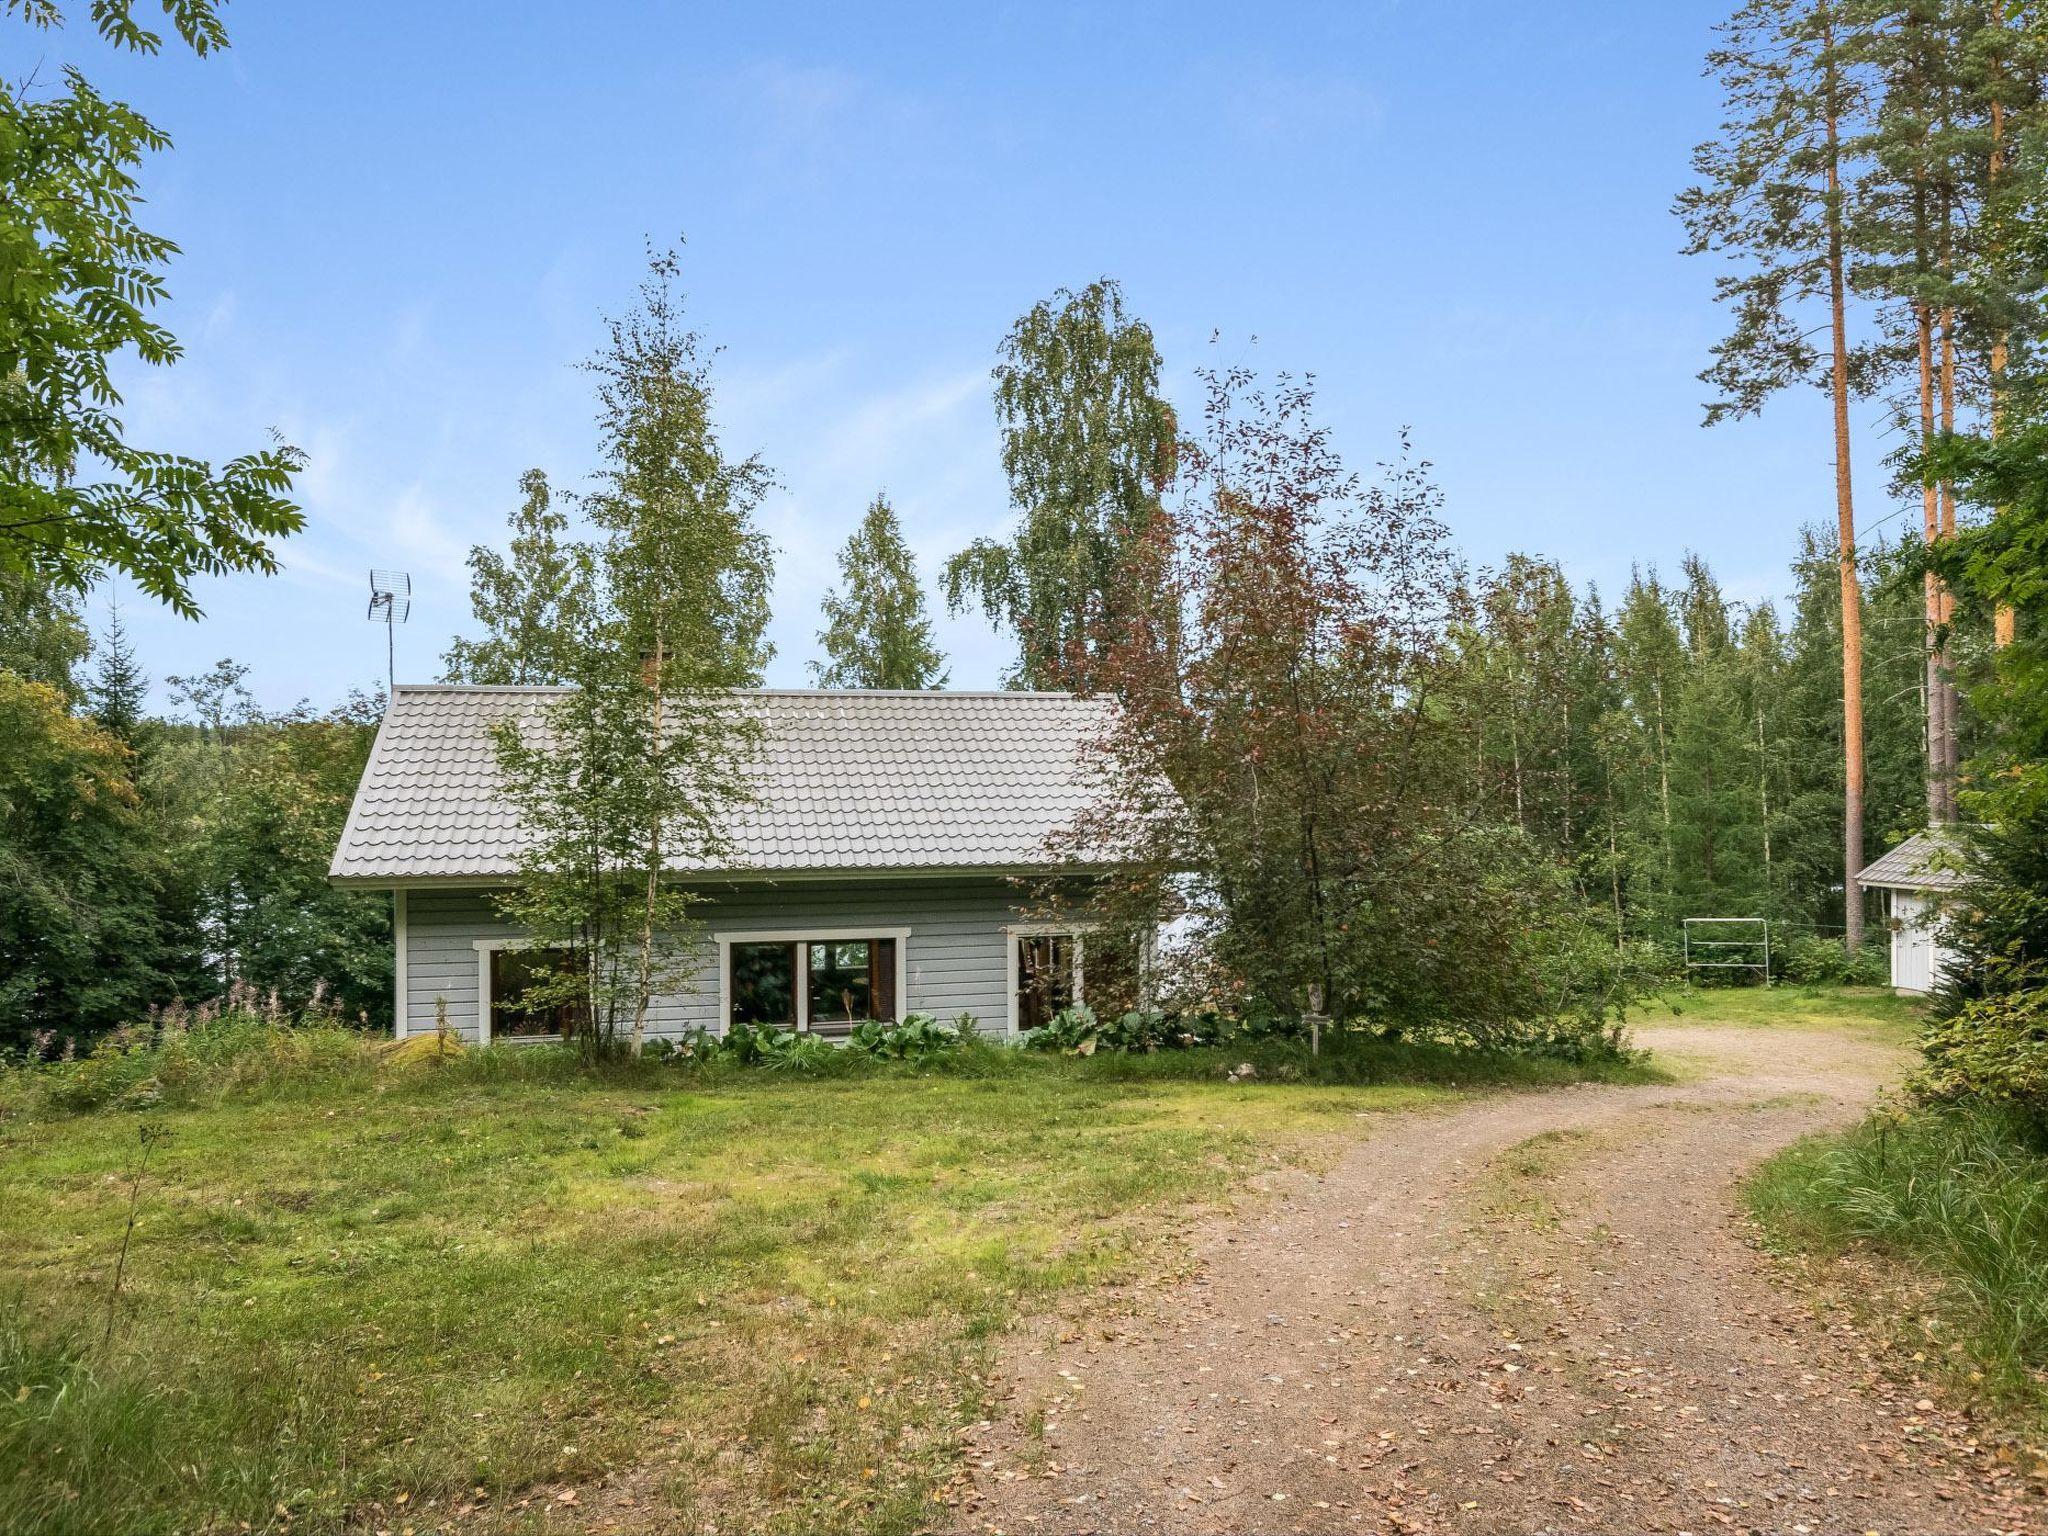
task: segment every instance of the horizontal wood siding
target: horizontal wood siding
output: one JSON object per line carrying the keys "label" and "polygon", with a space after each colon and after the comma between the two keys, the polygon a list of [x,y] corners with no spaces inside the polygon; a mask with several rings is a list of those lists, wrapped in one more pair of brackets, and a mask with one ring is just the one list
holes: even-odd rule
{"label": "horizontal wood siding", "polygon": [[[711,890],[692,914],[701,931],[701,949],[692,957],[693,983],[656,1001],[649,1032],[672,1037],[696,1028],[718,1029],[719,993],[714,938],[723,931],[873,928],[907,929],[905,1012],[927,1012],[949,1021],[962,1011],[974,1013],[985,1033],[1000,1036],[1007,1022],[1005,924],[1018,920],[1021,891],[1001,879],[762,884]],[[497,915],[486,892],[413,889],[408,893],[407,1022],[412,1033],[434,1029],[437,1000],[445,999],[450,1023],[467,1040],[478,1035],[478,940],[517,937],[517,931]]]}

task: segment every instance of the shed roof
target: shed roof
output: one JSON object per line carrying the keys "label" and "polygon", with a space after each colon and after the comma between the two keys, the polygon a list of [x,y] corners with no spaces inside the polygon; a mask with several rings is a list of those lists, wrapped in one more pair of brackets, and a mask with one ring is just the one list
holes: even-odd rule
{"label": "shed roof", "polygon": [[1867,887],[1944,891],[1960,889],[1968,882],[1963,867],[1966,850],[1952,831],[1917,832],[1865,867],[1858,875],[1858,882]]}
{"label": "shed roof", "polygon": [[[1082,748],[1102,730],[1112,703],[1101,698],[1045,693],[740,690],[733,697],[762,720],[765,734],[754,772],[758,799],[734,812],[735,858],[718,872],[993,870],[1049,866],[1044,841],[1090,803],[1093,793],[1083,777]],[[394,690],[331,866],[332,880],[378,885],[501,878],[512,874],[524,837],[515,811],[501,793],[488,731],[494,722],[516,714],[537,720],[558,689],[403,684]]]}

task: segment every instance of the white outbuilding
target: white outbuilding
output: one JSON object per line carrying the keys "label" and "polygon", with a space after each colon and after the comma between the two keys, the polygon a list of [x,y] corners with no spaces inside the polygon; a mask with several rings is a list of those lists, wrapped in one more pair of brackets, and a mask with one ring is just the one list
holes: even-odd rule
{"label": "white outbuilding", "polygon": [[1886,891],[1890,934],[1890,976],[1894,990],[1916,994],[1930,992],[1954,958],[1954,952],[1940,943],[1940,925],[1964,883],[1960,846],[1952,836],[1924,832],[1913,835],[1869,865],[1859,875],[1861,885]]}

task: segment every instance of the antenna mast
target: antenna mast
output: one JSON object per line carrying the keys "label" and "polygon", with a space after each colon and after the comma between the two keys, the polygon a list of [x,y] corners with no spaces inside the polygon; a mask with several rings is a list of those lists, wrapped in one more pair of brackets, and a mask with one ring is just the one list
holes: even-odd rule
{"label": "antenna mast", "polygon": [[408,621],[411,604],[411,589],[409,572],[373,569],[370,573],[370,598],[366,617],[373,622],[383,622],[387,629],[387,700],[395,689],[395,627]]}

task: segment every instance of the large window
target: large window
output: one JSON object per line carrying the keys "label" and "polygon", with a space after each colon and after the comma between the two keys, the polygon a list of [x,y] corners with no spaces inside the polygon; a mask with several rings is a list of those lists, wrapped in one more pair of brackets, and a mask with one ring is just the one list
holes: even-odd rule
{"label": "large window", "polygon": [[865,1020],[897,1018],[900,935],[850,936],[823,934],[816,936],[735,937],[725,942],[728,1022],[840,1033]]}
{"label": "large window", "polygon": [[568,951],[552,948],[505,946],[488,952],[488,978],[491,1040],[566,1039],[582,1029],[587,1011],[579,1001],[547,1001],[534,995],[537,980],[566,973],[576,963]]}
{"label": "large window", "polygon": [[792,942],[735,943],[730,948],[730,976],[731,1022],[794,1028],[798,1024],[796,959],[798,946]]}

